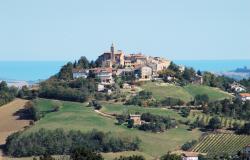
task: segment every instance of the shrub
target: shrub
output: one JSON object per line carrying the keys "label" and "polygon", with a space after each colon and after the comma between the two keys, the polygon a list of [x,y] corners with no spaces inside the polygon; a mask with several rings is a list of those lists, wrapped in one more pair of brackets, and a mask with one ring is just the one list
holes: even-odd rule
{"label": "shrub", "polygon": [[193,147],[197,142],[196,140],[192,140],[191,142],[186,142],[186,143],[182,145],[181,149],[185,151],[187,151]]}

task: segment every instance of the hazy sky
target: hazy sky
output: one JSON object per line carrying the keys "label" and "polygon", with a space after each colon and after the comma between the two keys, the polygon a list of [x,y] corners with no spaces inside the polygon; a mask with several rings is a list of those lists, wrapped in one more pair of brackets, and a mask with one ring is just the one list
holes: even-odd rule
{"label": "hazy sky", "polygon": [[104,51],[108,50],[113,41],[118,48],[130,53],[140,52],[150,55],[163,56],[172,59],[250,59],[250,0],[88,0],[0,0],[0,60],[74,60],[84,55],[91,59],[95,58]]}

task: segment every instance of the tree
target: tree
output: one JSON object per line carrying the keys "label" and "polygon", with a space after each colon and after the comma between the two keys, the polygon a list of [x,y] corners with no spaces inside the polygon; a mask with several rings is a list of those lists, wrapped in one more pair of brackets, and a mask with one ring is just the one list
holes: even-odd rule
{"label": "tree", "polygon": [[73,68],[73,64],[70,62],[68,63],[62,67],[58,75],[58,78],[64,80],[69,80],[73,79],[73,70],[72,72]]}
{"label": "tree", "polygon": [[203,94],[201,95],[196,95],[194,99],[194,104],[197,105],[203,105],[203,106],[208,104],[209,102],[209,98],[207,94]]}
{"label": "tree", "polygon": [[134,156],[130,156],[126,157],[122,156],[118,158],[113,159],[115,160],[145,160],[145,158],[143,156],[139,155],[132,155]]}
{"label": "tree", "polygon": [[168,152],[168,153],[160,158],[160,160],[181,160],[181,156],[176,154],[170,154],[170,152]]}
{"label": "tree", "polygon": [[8,89],[7,83],[4,81],[3,80],[0,84],[0,91],[7,91]]}
{"label": "tree", "polygon": [[126,127],[131,128],[134,126],[134,120],[133,119],[129,119],[128,122],[128,126]]}
{"label": "tree", "polygon": [[219,118],[217,117],[212,117],[209,122],[208,127],[209,128],[213,130],[221,128],[221,122]]}
{"label": "tree", "polygon": [[[77,66],[81,68],[85,69],[89,68],[90,64],[88,60],[85,56],[82,56],[78,61]],[[93,65],[93,64],[92,63],[92,65]]]}
{"label": "tree", "polygon": [[75,149],[71,152],[70,157],[71,160],[104,160],[102,156],[101,155],[101,154],[91,151],[85,148],[78,148],[76,149]]}
{"label": "tree", "polygon": [[184,72],[183,73],[183,78],[188,81],[191,82],[194,78],[196,75],[196,73],[194,69],[192,68],[185,68]]}
{"label": "tree", "polygon": [[193,147],[197,142],[196,140],[192,140],[191,142],[186,142],[186,143],[182,145],[181,149],[185,151],[187,151]]}

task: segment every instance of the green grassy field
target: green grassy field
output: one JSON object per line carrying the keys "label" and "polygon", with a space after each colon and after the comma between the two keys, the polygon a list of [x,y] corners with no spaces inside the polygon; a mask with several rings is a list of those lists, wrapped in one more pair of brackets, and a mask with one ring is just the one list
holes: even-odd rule
{"label": "green grassy field", "polygon": [[225,92],[217,88],[207,87],[209,86],[197,85],[188,85],[183,88],[188,92],[194,97],[199,94],[207,94],[209,98],[210,102],[211,101],[221,100],[227,98],[232,98],[232,96]]}
{"label": "green grassy field", "polygon": [[250,136],[244,135],[226,134],[211,134],[203,138],[203,140],[196,145],[193,149],[193,151],[203,153],[207,153],[209,157],[216,155],[227,153],[228,154],[238,154],[236,153],[244,148],[242,147],[244,147],[250,143]]}
{"label": "green grassy field", "polygon": [[[41,128],[51,129],[62,128],[66,130],[79,130],[84,132],[89,131],[95,128],[95,129],[106,132],[110,131],[115,134],[130,136],[138,136],[142,141],[140,148],[140,152],[149,156],[156,157],[160,156],[170,151],[177,149],[188,140],[197,139],[201,136],[201,132],[197,130],[189,131],[187,126],[181,125],[177,128],[171,129],[163,133],[155,133],[140,131],[137,129],[129,129],[124,126],[115,125],[116,121],[115,119],[109,118],[104,117],[94,112],[92,108],[86,107],[86,104],[69,102],[62,102],[63,106],[61,107],[60,111],[46,114],[44,118],[43,118],[30,128],[24,133],[33,132],[38,130]],[[52,103],[51,100],[40,99],[36,102],[41,110],[49,110]],[[180,116],[172,110],[167,111],[158,109],[158,110],[152,111],[159,114],[169,115]],[[119,109],[113,107],[113,109],[107,108],[104,109],[115,110],[118,112],[122,112],[120,107]]]}
{"label": "green grassy field", "polygon": [[183,87],[171,85],[163,85],[163,83],[159,83],[147,82],[141,86],[144,90],[152,92],[155,99],[161,100],[167,97],[179,98],[180,99],[186,102],[188,102],[194,98],[189,94],[190,93],[186,91]]}
{"label": "green grassy field", "polygon": [[133,114],[137,112],[142,113],[146,113],[148,112],[157,115],[169,117],[174,118],[177,120],[182,119],[186,119],[179,115],[176,111],[170,109],[160,108],[149,108],[136,106],[130,105],[125,105],[114,103],[104,103],[102,104],[103,108],[100,110],[103,112],[116,114],[120,114],[124,112],[130,113]]}
{"label": "green grassy field", "polygon": [[199,94],[207,94],[209,97],[210,101],[213,101],[227,98],[231,98],[232,96],[225,92],[219,89],[201,85],[188,85],[184,87],[161,83],[151,82],[147,82],[141,86],[144,90],[152,92],[154,97],[159,100],[163,99],[167,97],[171,97],[180,99],[186,102],[188,102],[194,99],[195,96]]}

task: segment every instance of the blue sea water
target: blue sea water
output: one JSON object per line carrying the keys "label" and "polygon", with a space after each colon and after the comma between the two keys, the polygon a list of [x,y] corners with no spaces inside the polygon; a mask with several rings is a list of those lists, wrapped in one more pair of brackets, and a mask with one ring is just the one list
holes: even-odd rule
{"label": "blue sea water", "polygon": [[17,80],[32,81],[43,80],[48,78],[51,76],[56,74],[59,70],[66,62],[60,61],[0,61],[0,80]]}
{"label": "blue sea water", "polygon": [[[59,70],[66,62],[64,61],[29,61],[25,62],[21,61],[0,61],[0,80],[19,80],[32,81],[43,80],[48,78],[51,76],[56,74]],[[218,72],[222,72],[234,70],[237,68],[246,66],[250,69],[250,60],[175,60],[174,62],[178,64],[187,66],[192,67],[197,70],[205,71]]]}
{"label": "blue sea water", "polygon": [[197,70],[215,72],[215,73],[222,72],[226,72],[235,70],[237,68],[242,68],[246,66],[246,67],[250,68],[250,60],[176,60],[174,61],[176,64],[183,65],[188,67],[192,67]]}

